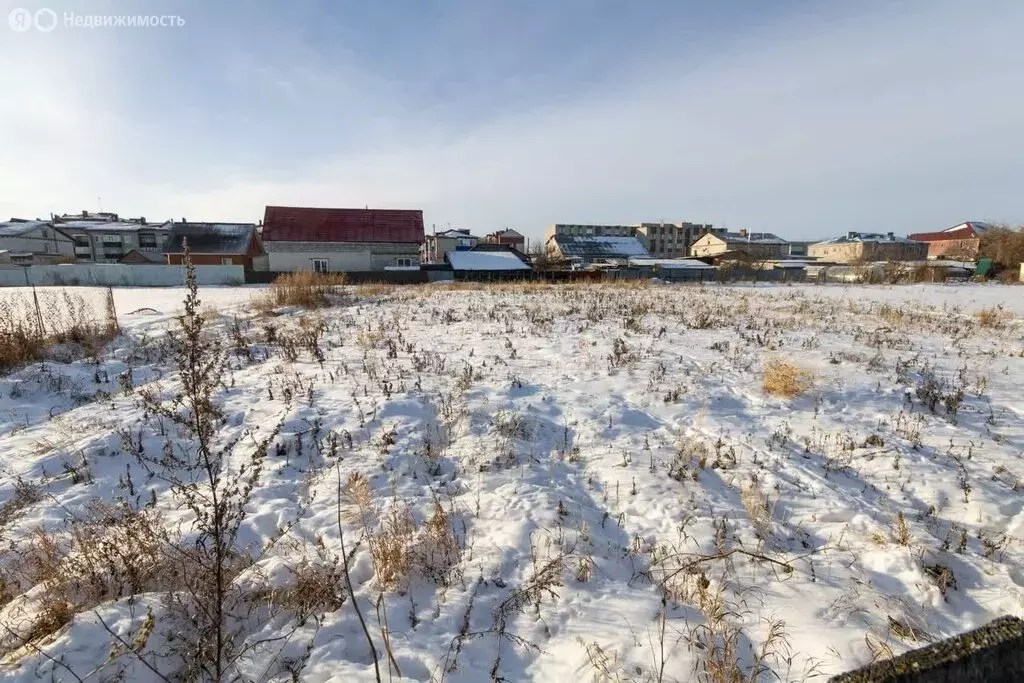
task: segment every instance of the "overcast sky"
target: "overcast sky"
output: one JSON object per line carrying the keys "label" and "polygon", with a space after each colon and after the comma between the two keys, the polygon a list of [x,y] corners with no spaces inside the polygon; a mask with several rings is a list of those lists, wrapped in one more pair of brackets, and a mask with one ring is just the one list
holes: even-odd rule
{"label": "overcast sky", "polygon": [[[909,232],[941,229],[967,219],[1024,222],[1024,3],[1017,0],[740,0],[655,2],[648,0],[257,1],[232,3],[209,0],[0,0],[0,219],[99,209],[156,219],[257,221],[266,204],[423,208],[427,223],[486,232],[510,226],[536,238],[553,222],[692,221],[770,231],[792,239],[823,237],[852,229]],[[65,27],[64,14],[134,15],[180,15],[183,27]],[[5,19],[18,8],[56,10],[59,25],[51,32],[10,30]]]}

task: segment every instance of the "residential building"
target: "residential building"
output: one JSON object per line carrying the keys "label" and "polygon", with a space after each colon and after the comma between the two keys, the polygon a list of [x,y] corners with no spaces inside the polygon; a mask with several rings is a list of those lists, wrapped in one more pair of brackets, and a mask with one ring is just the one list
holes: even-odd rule
{"label": "residential building", "polygon": [[0,250],[8,251],[7,260],[13,263],[32,263],[68,261],[74,259],[74,244],[69,236],[57,229],[49,221],[13,219],[7,222],[0,222]]}
{"label": "residential building", "polygon": [[490,243],[505,244],[513,247],[522,252],[526,252],[525,243],[525,238],[522,234],[515,230],[509,229],[506,229],[486,235],[484,241]]}
{"label": "residential building", "polygon": [[443,232],[426,235],[421,255],[422,263],[440,263],[444,261],[444,254],[449,251],[463,251],[468,250],[480,243],[480,238],[472,235],[469,230],[447,230]]}
{"label": "residential building", "polygon": [[850,231],[845,235],[811,245],[808,249],[808,255],[826,261],[841,263],[885,261],[920,261],[926,258],[928,251],[928,244],[896,236],[891,232],[883,234],[879,233],[865,233]]}
{"label": "residential building", "polygon": [[632,257],[650,257],[649,253],[640,240],[635,237],[623,236],[586,236],[560,235],[556,234],[547,241],[545,248],[548,258],[557,261],[565,261],[576,267],[625,263]]}
{"label": "residential building", "polygon": [[737,232],[713,232],[707,233],[695,241],[690,248],[690,255],[696,257],[720,256],[734,253],[738,258],[759,259],[778,258],[789,255],[789,242],[771,233],[741,230]]}
{"label": "residential building", "polygon": [[687,222],[682,222],[678,224],[661,222],[655,223],[644,222],[634,227],[634,236],[640,238],[651,255],[656,258],[669,258],[684,257],[688,255],[691,245],[703,235],[709,232],[723,233],[722,228],[716,231],[711,224],[699,224]]}
{"label": "residential building", "polygon": [[389,267],[410,267],[418,265],[421,245],[425,242],[422,210],[325,208],[311,208],[267,206],[263,223],[263,244],[269,259],[269,270],[276,272],[307,270],[338,272],[381,271]]}
{"label": "residential building", "polygon": [[636,237],[636,227],[631,225],[608,225],[586,224],[555,224],[545,229],[545,244],[549,243],[552,237],[558,236],[579,237],[595,236],[600,237]]}
{"label": "residential building", "polygon": [[116,214],[91,214],[82,211],[82,215],[63,215],[53,219],[54,225],[74,241],[74,256],[75,260],[103,263],[117,263],[128,253],[134,250],[162,253],[162,247],[170,232],[171,222],[150,224],[143,218],[128,220],[120,220]]}
{"label": "residential building", "polygon": [[639,239],[651,255],[661,258],[669,258],[688,255],[690,247],[699,237],[708,232],[725,232],[721,229],[715,230],[711,224],[701,224],[684,221],[677,224],[663,222],[645,222],[630,225],[566,224],[554,224],[545,230],[545,243],[555,236],[635,237]]}
{"label": "residential building", "polygon": [[983,234],[992,228],[988,224],[970,221],[959,224],[940,232],[920,233],[910,234],[909,239],[928,244],[927,259],[945,259],[965,261],[976,261],[979,255],[981,238]]}
{"label": "residential building", "polygon": [[186,242],[192,263],[199,266],[206,265],[241,265],[248,271],[254,270],[254,260],[263,255],[263,248],[254,223],[174,223],[164,246],[167,262],[172,265],[179,265],[183,263]]}

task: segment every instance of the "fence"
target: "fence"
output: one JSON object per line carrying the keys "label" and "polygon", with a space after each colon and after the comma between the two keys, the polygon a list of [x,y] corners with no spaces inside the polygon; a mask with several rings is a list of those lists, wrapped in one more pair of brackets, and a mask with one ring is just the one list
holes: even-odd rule
{"label": "fence", "polygon": [[[115,286],[138,287],[164,287],[183,286],[185,279],[185,270],[184,266],[112,264],[64,264],[60,265],[0,268],[0,287],[11,287],[32,285],[47,286]],[[198,285],[242,285],[245,281],[244,267],[231,265],[198,266],[195,271]]]}
{"label": "fence", "polygon": [[880,661],[858,670],[830,678],[830,683],[1016,683],[1024,679],[1024,622],[1014,617],[1001,617],[980,628],[904,654],[889,660]]}
{"label": "fence", "polygon": [[[351,284],[381,283],[392,284],[422,284],[428,282],[427,272],[422,270],[398,270],[394,271],[365,271],[338,273],[331,273],[335,275],[344,275],[346,283]],[[286,272],[249,271],[244,274],[245,284],[268,284],[274,281],[278,276],[290,274]]]}

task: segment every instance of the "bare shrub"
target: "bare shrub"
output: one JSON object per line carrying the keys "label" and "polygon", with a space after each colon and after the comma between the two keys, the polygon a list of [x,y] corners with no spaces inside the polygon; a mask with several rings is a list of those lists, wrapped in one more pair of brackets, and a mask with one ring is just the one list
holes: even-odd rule
{"label": "bare shrub", "polygon": [[766,394],[790,398],[803,394],[810,388],[814,375],[809,371],[801,368],[784,359],[774,358],[766,363],[764,370],[762,388]]}

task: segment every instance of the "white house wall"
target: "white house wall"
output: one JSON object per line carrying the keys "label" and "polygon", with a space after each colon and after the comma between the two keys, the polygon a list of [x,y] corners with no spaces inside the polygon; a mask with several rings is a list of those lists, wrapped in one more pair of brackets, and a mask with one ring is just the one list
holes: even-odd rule
{"label": "white house wall", "polygon": [[330,272],[363,271],[371,270],[372,257],[369,251],[364,252],[323,252],[276,252],[268,254],[268,269],[272,272],[288,272],[313,270],[313,259],[326,259],[329,263],[328,269]]}
{"label": "white house wall", "polygon": [[410,258],[413,264],[418,264],[420,256],[420,245],[413,243],[344,243],[284,242],[264,241],[264,247],[269,259],[269,270],[273,272],[286,272],[313,269],[313,259],[328,259],[330,272],[355,272],[379,270],[398,265],[398,258]]}

